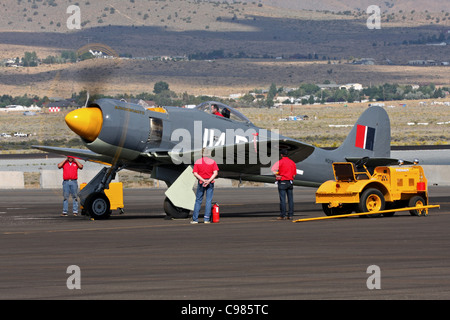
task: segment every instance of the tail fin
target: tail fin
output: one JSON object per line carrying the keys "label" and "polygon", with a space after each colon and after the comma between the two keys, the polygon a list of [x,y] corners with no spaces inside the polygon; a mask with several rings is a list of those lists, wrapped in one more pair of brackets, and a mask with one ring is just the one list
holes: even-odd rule
{"label": "tail fin", "polygon": [[360,157],[365,157],[390,158],[391,129],[390,128],[390,121],[387,113],[383,108],[376,106],[372,106],[362,113],[355,125],[341,146],[335,150],[346,157],[351,157],[355,158]]}

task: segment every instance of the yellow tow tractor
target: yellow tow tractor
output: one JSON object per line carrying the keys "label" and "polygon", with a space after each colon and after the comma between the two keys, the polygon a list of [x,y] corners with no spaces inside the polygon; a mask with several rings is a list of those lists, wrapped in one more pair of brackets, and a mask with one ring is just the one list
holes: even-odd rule
{"label": "yellow tow tractor", "polygon": [[[316,193],[316,203],[321,203],[323,210],[327,216],[357,215],[374,217],[379,216],[393,216],[396,211],[410,211],[410,215],[427,215],[429,207],[440,207],[428,205],[427,181],[422,167],[416,164],[405,166],[377,166],[370,173],[364,163],[342,162],[333,163],[333,168],[335,180],[327,181],[320,186]],[[368,215],[361,215],[367,211]],[[354,210],[357,214],[351,214]]]}

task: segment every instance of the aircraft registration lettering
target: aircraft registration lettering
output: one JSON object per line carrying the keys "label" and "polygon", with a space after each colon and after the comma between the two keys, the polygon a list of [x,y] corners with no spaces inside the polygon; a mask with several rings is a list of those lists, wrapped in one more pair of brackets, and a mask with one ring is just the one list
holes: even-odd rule
{"label": "aircraft registration lettering", "polygon": [[[252,128],[245,130],[241,128],[233,129],[229,128],[224,132],[218,129],[202,128],[202,121],[195,121],[193,133],[185,128],[178,128],[174,130],[171,135],[171,142],[176,143],[171,152],[172,160],[174,164],[190,164],[192,160],[191,156],[193,151],[203,148],[207,148],[214,149],[214,153],[211,157],[219,164],[255,164],[272,165],[279,160],[279,155],[278,151],[279,145],[279,137],[278,132],[274,131],[269,137],[266,129],[260,129],[258,132]],[[249,144],[252,140],[252,145]]]}

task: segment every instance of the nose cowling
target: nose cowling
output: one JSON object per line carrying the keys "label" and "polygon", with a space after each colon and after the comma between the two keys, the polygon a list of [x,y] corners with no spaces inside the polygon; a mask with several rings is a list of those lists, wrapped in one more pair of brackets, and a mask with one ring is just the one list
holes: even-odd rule
{"label": "nose cowling", "polygon": [[65,119],[66,123],[69,127],[74,132],[81,137],[90,142],[94,141],[98,136],[101,130],[103,123],[103,117],[102,112],[99,108],[93,107],[88,108],[83,108],[72,111],[66,115]]}

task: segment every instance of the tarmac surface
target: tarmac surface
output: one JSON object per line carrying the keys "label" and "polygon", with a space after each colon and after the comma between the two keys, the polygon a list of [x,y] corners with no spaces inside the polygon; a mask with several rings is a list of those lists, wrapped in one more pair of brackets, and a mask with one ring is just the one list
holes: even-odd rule
{"label": "tarmac surface", "polygon": [[[430,204],[441,204],[441,209],[431,209],[427,217],[410,216],[409,212],[399,212],[391,218],[361,218],[357,217],[305,222],[278,221],[278,190],[270,188],[227,188],[215,190],[214,199],[220,203],[220,223],[191,225],[188,220],[166,220],[163,211],[164,190],[125,189],[124,194],[125,214],[120,215],[115,211],[109,220],[95,222],[84,216],[61,217],[62,197],[60,190],[3,190],[0,194],[0,299],[38,299],[43,300],[66,299],[101,300],[105,299],[176,300],[188,301],[235,300],[262,301],[266,300],[405,299],[437,300],[450,299],[450,187],[430,187]],[[313,202],[315,189],[295,188],[295,219],[323,216],[321,207]],[[79,284],[80,289],[69,289],[69,283]],[[369,283],[380,285],[380,289],[369,289]],[[77,266],[79,272],[71,271],[70,266]]]}

